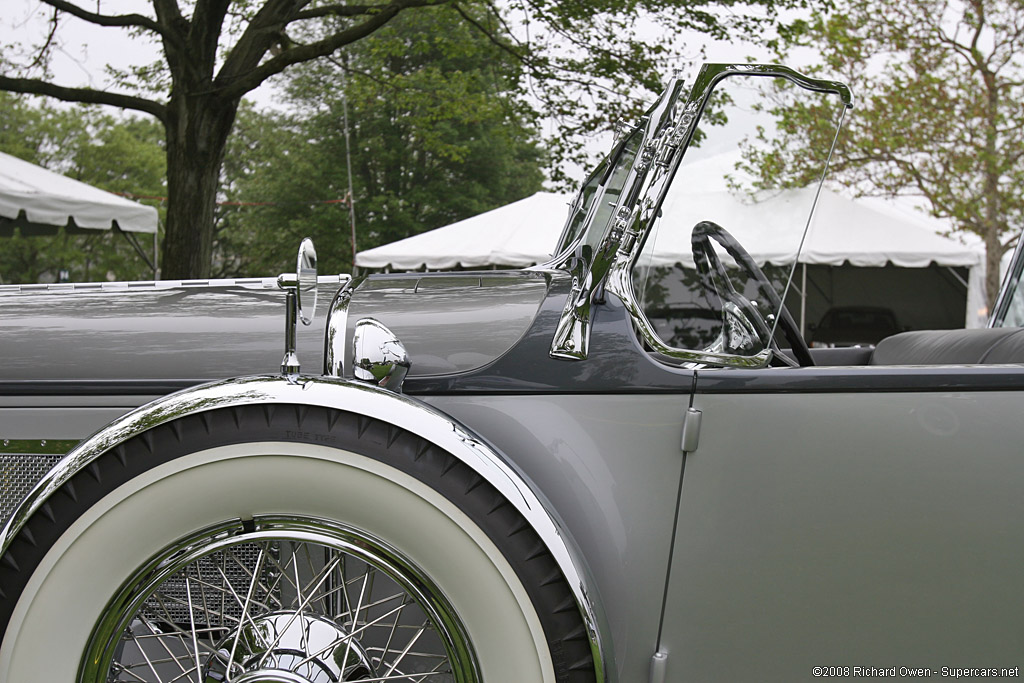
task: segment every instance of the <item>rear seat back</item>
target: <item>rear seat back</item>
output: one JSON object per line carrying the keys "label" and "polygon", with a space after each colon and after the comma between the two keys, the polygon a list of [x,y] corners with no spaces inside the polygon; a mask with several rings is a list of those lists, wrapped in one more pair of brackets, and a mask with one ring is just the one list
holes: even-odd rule
{"label": "rear seat back", "polygon": [[948,365],[981,364],[1011,364],[1024,363],[1024,328],[984,328],[979,329],[929,330],[905,332],[888,337],[879,342],[873,352],[869,361],[870,365]]}

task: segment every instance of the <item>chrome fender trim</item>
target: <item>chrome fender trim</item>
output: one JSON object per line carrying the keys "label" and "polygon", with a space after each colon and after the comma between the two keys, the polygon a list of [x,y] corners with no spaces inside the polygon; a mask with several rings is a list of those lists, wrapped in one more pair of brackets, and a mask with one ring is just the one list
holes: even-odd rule
{"label": "chrome fender trim", "polygon": [[608,630],[595,587],[582,556],[550,504],[518,468],[499,452],[448,415],[418,400],[362,383],[327,377],[266,375],[235,378],[192,387],[161,398],[122,416],[71,450],[35,487],[13,513],[0,536],[0,557],[4,553],[22,526],[62,485],[106,451],[157,426],[179,418],[213,409],[244,405],[282,403],[332,408],[360,414],[389,423],[420,436],[457,457],[492,485],[523,515],[546,545],[563,573],[574,595],[589,637],[598,683],[609,680],[605,649]]}

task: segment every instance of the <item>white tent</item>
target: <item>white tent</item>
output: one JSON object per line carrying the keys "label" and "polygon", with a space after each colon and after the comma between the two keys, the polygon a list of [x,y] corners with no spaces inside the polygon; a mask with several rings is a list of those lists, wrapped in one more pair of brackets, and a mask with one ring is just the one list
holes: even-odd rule
{"label": "white tent", "polygon": [[[692,163],[681,168],[665,201],[656,252],[661,262],[692,263],[689,228],[701,220],[713,220],[732,233],[759,264],[789,265],[794,261],[817,187],[766,192],[754,197],[728,186],[727,176],[740,187],[751,187],[753,181],[735,168],[740,158],[738,152],[730,152]],[[978,238],[964,242],[939,235],[950,230],[950,225],[909,208],[905,203],[875,199],[853,199],[824,188],[818,199],[813,220],[798,258],[800,264],[883,266],[889,263],[902,267],[919,268],[934,263],[945,266],[973,267],[983,263],[983,250]]]}
{"label": "white tent", "polygon": [[157,234],[157,212],[155,208],[139,204],[45,169],[10,155],[0,153],[0,226],[7,230],[16,226],[29,233],[55,232],[58,227],[69,229],[109,230],[116,227],[122,231]]}
{"label": "white tent", "polygon": [[388,268],[396,270],[471,268],[484,268],[496,265],[523,267],[545,261],[550,256],[567,213],[572,196],[545,192],[540,192],[521,200],[449,225],[357,254],[356,265],[365,268]]}
{"label": "white tent", "polygon": [[[899,203],[879,200],[852,199],[826,189],[820,195],[812,224],[797,261],[806,265],[880,267],[890,264],[904,268],[922,268],[930,265],[969,268],[966,324],[971,327],[979,324],[977,312],[983,308],[984,250],[978,239],[958,240],[937,234],[950,226]],[[743,186],[750,186],[735,168],[739,153],[731,152],[687,164],[680,169],[663,207],[653,264],[692,263],[690,228],[700,220],[712,220],[732,233],[759,264],[785,265],[793,263],[816,188],[786,190],[753,199],[730,187],[726,175]],[[546,261],[552,252],[567,214],[568,195],[540,193],[477,216],[419,235],[357,254],[356,265],[361,267],[400,270],[529,265]]]}

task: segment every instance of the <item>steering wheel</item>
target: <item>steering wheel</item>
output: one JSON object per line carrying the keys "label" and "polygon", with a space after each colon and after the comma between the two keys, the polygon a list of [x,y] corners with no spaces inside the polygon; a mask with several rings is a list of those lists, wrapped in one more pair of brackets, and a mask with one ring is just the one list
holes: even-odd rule
{"label": "steering wheel", "polygon": [[[695,225],[691,234],[691,245],[696,266],[706,287],[716,290],[720,290],[714,283],[713,275],[725,284],[726,292],[719,291],[720,296],[740,308],[755,328],[766,346],[773,346],[779,350],[772,337],[772,331],[757,306],[734,288],[725,268],[713,247],[711,240],[717,242],[754,280],[760,295],[774,313],[779,315],[778,323],[800,366],[814,366],[808,346],[793,318],[764,274],[749,254],[729,232],[711,221],[702,221]],[[775,356],[784,362],[789,361],[788,357],[780,352]]]}

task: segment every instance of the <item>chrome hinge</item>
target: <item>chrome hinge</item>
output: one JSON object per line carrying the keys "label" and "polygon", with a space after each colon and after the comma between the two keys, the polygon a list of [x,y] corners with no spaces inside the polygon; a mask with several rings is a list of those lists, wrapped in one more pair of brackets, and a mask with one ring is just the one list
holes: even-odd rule
{"label": "chrome hinge", "polygon": [[652,656],[650,671],[650,683],[663,683],[666,679],[668,653],[660,650]]}
{"label": "chrome hinge", "polygon": [[683,424],[681,444],[682,450],[687,453],[691,453],[697,450],[699,442],[702,415],[701,411],[691,407],[686,411]]}

